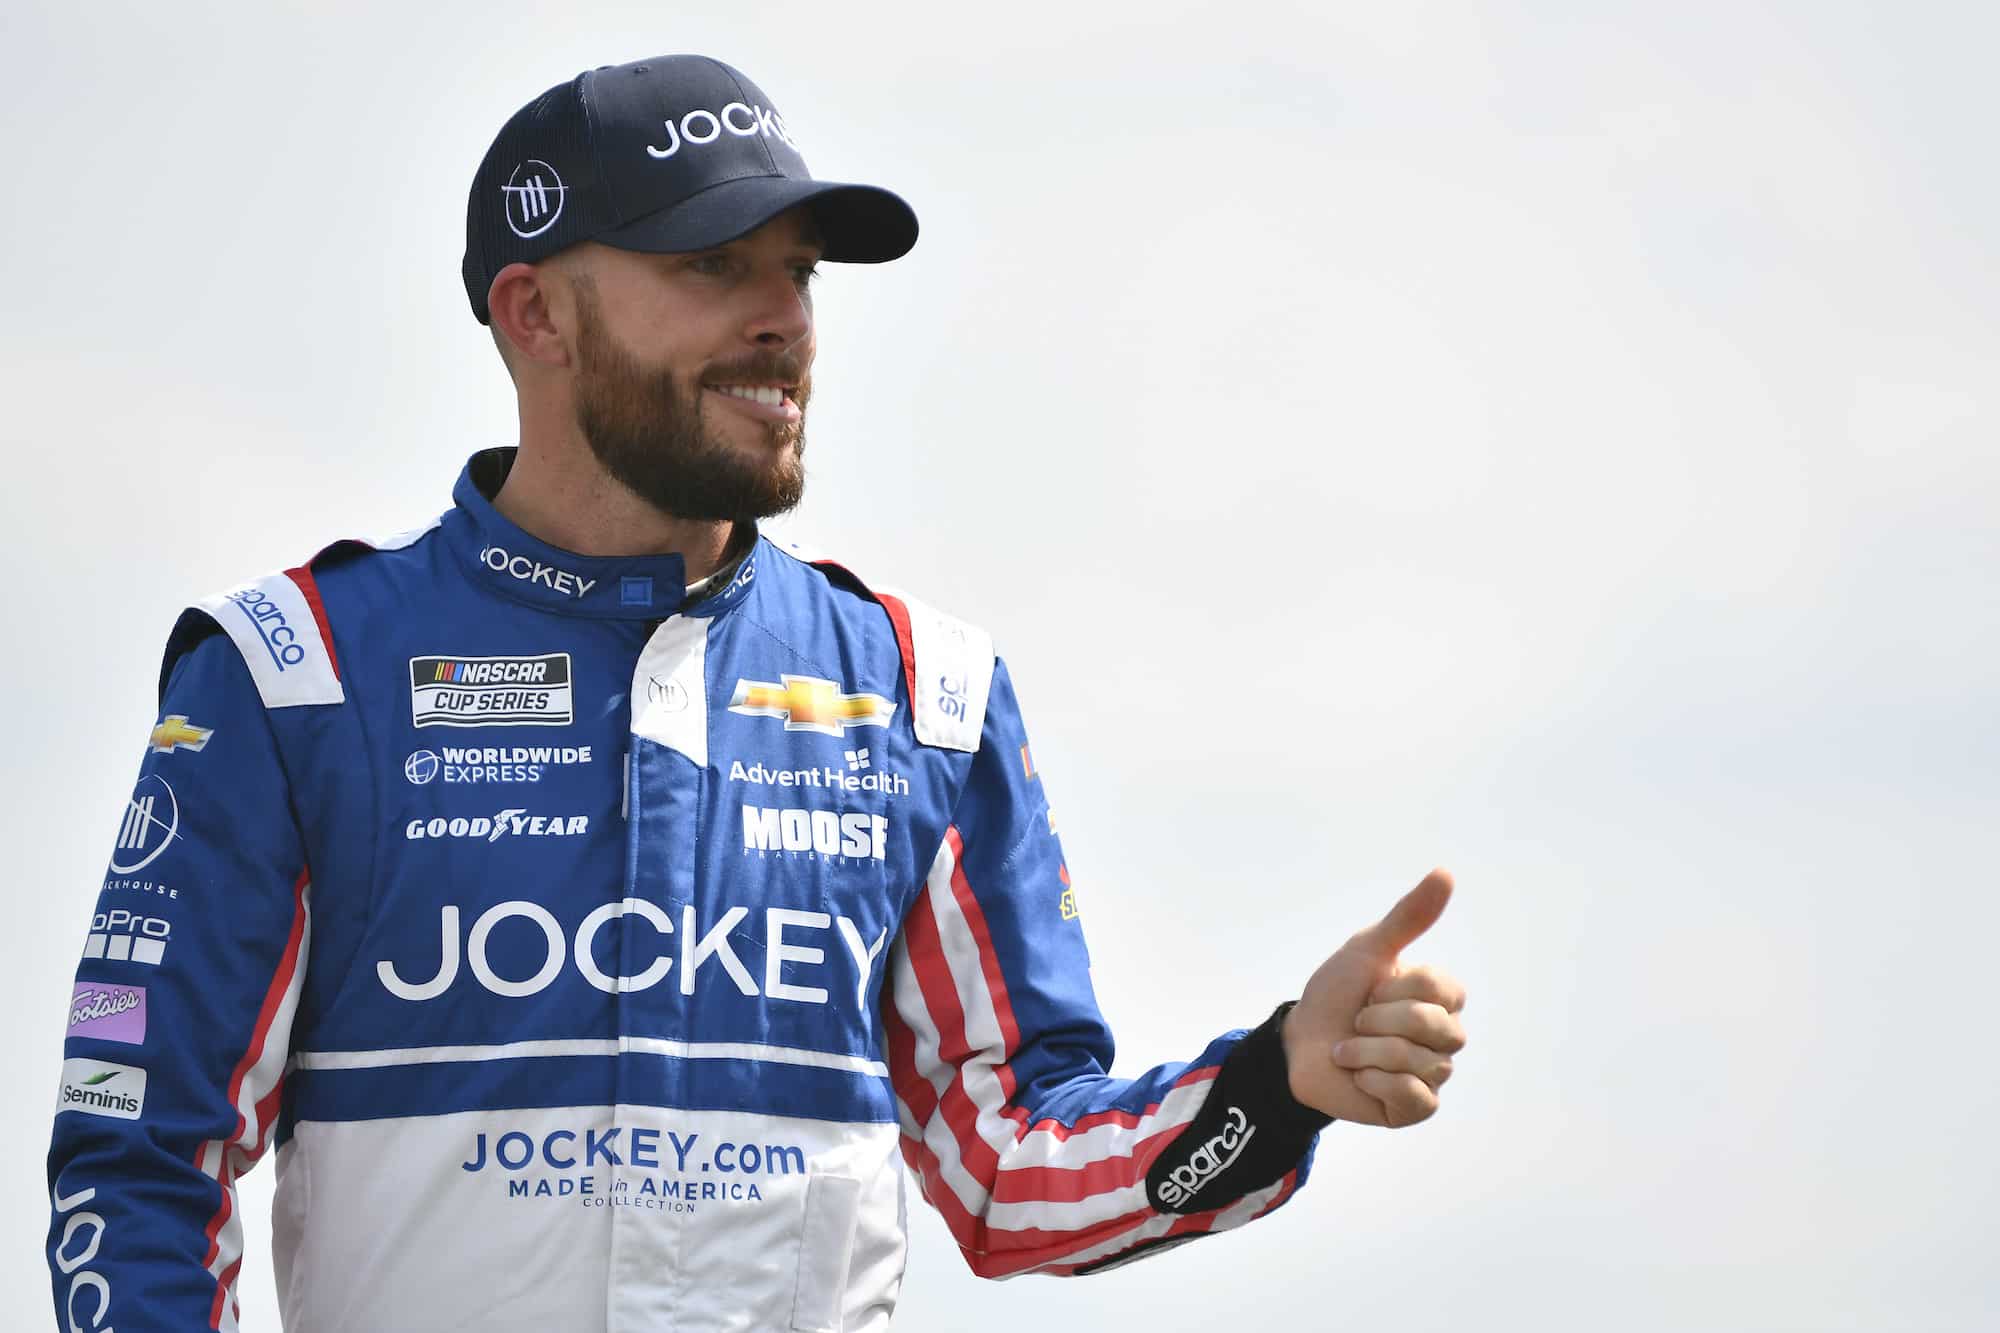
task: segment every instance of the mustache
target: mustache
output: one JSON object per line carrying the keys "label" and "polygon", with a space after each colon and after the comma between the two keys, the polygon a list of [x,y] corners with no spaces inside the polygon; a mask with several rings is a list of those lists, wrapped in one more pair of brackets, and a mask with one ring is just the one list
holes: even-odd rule
{"label": "mustache", "polygon": [[701,379],[703,387],[750,382],[773,382],[801,386],[810,385],[809,376],[801,359],[789,353],[773,353],[746,357],[733,362],[711,368]]}

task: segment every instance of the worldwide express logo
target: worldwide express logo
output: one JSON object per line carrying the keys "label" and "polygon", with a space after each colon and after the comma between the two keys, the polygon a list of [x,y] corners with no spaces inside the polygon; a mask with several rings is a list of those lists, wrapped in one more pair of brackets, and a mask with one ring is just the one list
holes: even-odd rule
{"label": "worldwide express logo", "polygon": [[592,761],[592,746],[450,747],[416,749],[407,758],[402,769],[409,784],[421,786],[440,780],[446,784],[515,783],[538,783],[550,767],[585,765]]}

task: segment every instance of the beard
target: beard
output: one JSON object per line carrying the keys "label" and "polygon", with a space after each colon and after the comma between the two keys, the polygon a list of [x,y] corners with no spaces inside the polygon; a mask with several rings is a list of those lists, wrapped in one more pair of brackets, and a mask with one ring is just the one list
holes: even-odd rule
{"label": "beard", "polygon": [[[578,427],[596,458],[610,476],[665,515],[679,519],[747,523],[791,511],[800,501],[805,484],[803,422],[762,425],[767,437],[757,447],[735,447],[705,428],[702,418],[702,383],[679,384],[670,370],[649,368],[613,340],[603,325],[593,291],[586,282],[576,285],[579,327],[575,411]],[[767,353],[710,369],[705,379],[714,384],[781,381],[798,385],[788,394],[803,412],[810,394],[810,379],[795,356]]]}

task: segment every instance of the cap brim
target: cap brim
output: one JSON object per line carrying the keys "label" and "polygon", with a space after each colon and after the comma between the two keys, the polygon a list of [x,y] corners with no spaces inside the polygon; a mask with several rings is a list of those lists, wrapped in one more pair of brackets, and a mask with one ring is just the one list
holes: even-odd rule
{"label": "cap brim", "polygon": [[880,187],[774,176],[749,176],[716,184],[672,206],[590,238],[616,248],[655,253],[689,252],[723,244],[747,234],[792,207],[808,204],[824,243],[823,259],[834,262],[881,263],[901,257],[914,246],[919,226],[912,208],[899,196]]}

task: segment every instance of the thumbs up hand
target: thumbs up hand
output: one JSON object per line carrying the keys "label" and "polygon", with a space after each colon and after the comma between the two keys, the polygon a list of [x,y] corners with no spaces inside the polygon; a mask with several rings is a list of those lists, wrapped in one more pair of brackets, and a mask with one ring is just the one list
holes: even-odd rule
{"label": "thumbs up hand", "polygon": [[1284,1019],[1283,1038],[1293,1099],[1335,1119],[1392,1127],[1409,1126],[1427,1118],[1439,1108],[1438,1089],[1451,1073],[1451,1055],[1464,1047],[1466,1034],[1457,1015],[1465,1003],[1464,986],[1439,969],[1402,965],[1398,956],[1436,922],[1451,897],[1452,879],[1446,871],[1434,870],[1377,922],[1356,934],[1312,974],[1299,1001]]}

